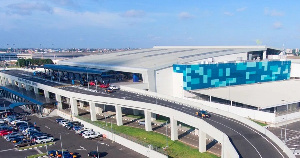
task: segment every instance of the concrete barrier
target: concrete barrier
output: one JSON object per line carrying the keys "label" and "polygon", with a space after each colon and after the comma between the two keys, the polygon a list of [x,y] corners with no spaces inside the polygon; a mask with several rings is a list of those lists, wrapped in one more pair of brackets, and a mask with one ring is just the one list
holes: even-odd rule
{"label": "concrete barrier", "polygon": [[[265,135],[269,138],[275,143],[291,158],[295,158],[295,156],[289,148],[276,136],[271,132],[265,128],[250,120],[245,118],[221,109],[210,107],[212,106],[207,106],[204,104],[213,104],[210,102],[200,101],[195,99],[187,98],[178,98],[165,95],[158,94],[153,92],[145,91],[128,87],[124,86],[119,87],[123,90],[128,91],[140,94],[148,95],[156,97],[174,102],[174,101],[180,104],[191,106],[192,106],[199,109],[204,109],[214,113],[222,115],[227,117],[232,118],[241,122],[256,130]],[[215,104],[219,104],[217,103],[212,103]]]}

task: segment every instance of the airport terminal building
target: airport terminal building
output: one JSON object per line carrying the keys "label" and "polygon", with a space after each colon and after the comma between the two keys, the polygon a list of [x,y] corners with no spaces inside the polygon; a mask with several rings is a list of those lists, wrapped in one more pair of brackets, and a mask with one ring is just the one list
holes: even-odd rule
{"label": "airport terminal building", "polygon": [[[285,55],[281,50],[264,46],[156,46],[149,49],[143,49],[129,50],[104,54],[99,54],[86,56],[60,61],[57,66],[62,67],[80,68],[87,73],[89,80],[100,79],[88,72],[95,70],[100,71],[107,75],[112,74],[125,74],[131,76],[133,82],[125,84],[127,87],[139,89],[147,91],[155,92],[160,95],[165,95],[180,98],[188,98],[197,100],[203,104],[234,113],[242,116],[266,122],[277,123],[284,121],[283,117],[287,114],[294,120],[298,115],[300,98],[294,92],[297,86],[293,86],[298,81],[290,78],[297,78],[298,73],[297,69],[292,68],[296,66],[290,61],[285,59]],[[60,70],[56,69],[56,71],[62,71],[69,72],[66,70]],[[50,70],[55,68],[51,68],[45,67]]]}

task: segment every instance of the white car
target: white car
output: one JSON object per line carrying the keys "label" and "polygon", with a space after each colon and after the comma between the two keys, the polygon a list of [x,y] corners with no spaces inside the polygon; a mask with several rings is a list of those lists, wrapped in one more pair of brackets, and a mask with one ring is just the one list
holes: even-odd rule
{"label": "white car", "polygon": [[63,124],[66,124],[70,121],[64,120],[63,120],[58,123],[63,126],[65,125]]}
{"label": "white car", "polygon": [[100,136],[100,133],[98,132],[94,132],[90,133],[86,133],[82,134],[83,137],[87,139],[92,139],[96,138]]}
{"label": "white car", "polygon": [[53,137],[41,136],[43,137],[37,137],[35,140],[36,143],[46,143],[52,141],[53,143],[54,139]]}
{"label": "white car", "polygon": [[86,134],[89,134],[96,133],[92,130],[89,130],[85,131],[81,134],[82,136]]}
{"label": "white car", "polygon": [[77,134],[79,134],[83,131],[88,131],[92,129],[87,128],[83,128],[74,132]]}
{"label": "white car", "polygon": [[15,125],[16,123],[21,122],[27,123],[27,122],[20,120],[14,120],[10,122],[11,125]]}
{"label": "white car", "polygon": [[114,85],[110,85],[109,88],[113,90],[119,90],[120,88]]}
{"label": "white car", "polygon": [[6,123],[5,122],[5,120],[1,119],[0,120],[0,124]]}

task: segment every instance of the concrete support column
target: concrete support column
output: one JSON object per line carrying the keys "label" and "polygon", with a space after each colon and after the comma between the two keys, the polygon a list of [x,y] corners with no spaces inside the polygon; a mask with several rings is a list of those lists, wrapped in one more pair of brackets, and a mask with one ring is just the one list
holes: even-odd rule
{"label": "concrete support column", "polygon": [[172,117],[170,117],[171,132],[171,140],[174,140],[172,141],[177,140],[178,140],[178,131],[177,120],[176,120]]}
{"label": "concrete support column", "polygon": [[68,104],[70,104],[70,98],[66,98],[67,105]]}
{"label": "concrete support column", "polygon": [[25,87],[26,91],[30,91],[30,86],[29,85],[25,85]]}
{"label": "concrete support column", "polygon": [[117,125],[119,126],[123,125],[122,120],[122,113],[121,106],[115,105],[116,117]]}
{"label": "concrete support column", "polygon": [[80,108],[83,108],[84,106],[84,102],[83,101],[79,101]]}
{"label": "concrete support column", "polygon": [[[206,133],[204,133],[200,128],[199,131],[198,135],[199,139],[199,152],[202,152],[200,153],[205,152],[206,152]],[[223,149],[223,146],[222,147]]]}
{"label": "concrete support column", "polygon": [[144,110],[145,120],[145,130],[148,131],[152,131],[151,118],[151,112],[147,110]]}
{"label": "concrete support column", "polygon": [[77,100],[74,98],[70,98],[70,102],[71,106],[72,116],[78,116],[78,111]]}
{"label": "concrete support column", "polygon": [[18,82],[18,87],[21,88],[22,88],[22,83],[20,82]]}
{"label": "concrete support column", "polygon": [[135,109],[133,109],[133,115],[139,115],[139,110]]}
{"label": "concrete support column", "polygon": [[36,87],[34,87],[34,93],[37,94],[38,94],[38,88]]}
{"label": "concrete support column", "polygon": [[[5,81],[5,85],[9,85],[10,84],[8,78],[6,78]],[[14,82],[12,82],[12,85],[14,85]]]}
{"label": "concrete support column", "polygon": [[96,121],[97,120],[96,115],[95,103],[91,101],[89,103],[90,109],[91,121]]}
{"label": "concrete support column", "polygon": [[61,109],[62,111],[62,100],[60,95],[56,94],[55,97],[56,95],[57,107],[60,111]]}
{"label": "concrete support column", "polygon": [[44,94],[45,98],[49,98],[49,91],[44,90]]}

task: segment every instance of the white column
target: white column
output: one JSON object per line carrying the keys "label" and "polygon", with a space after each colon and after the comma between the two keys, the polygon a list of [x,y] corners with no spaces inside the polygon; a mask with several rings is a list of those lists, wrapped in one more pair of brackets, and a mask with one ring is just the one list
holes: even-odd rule
{"label": "white column", "polygon": [[84,106],[84,102],[82,101],[79,102],[80,108],[83,108]]}
{"label": "white column", "polygon": [[38,88],[36,87],[34,87],[34,93],[37,94],[38,94]]}
{"label": "white column", "polygon": [[147,110],[144,110],[145,120],[145,130],[148,131],[152,131],[151,118],[151,112]]}
{"label": "white column", "polygon": [[139,115],[139,110],[135,109],[133,109],[133,115]]}
{"label": "white column", "polygon": [[18,87],[21,88],[22,88],[22,83],[20,82],[18,82]]}
{"label": "white column", "polygon": [[178,131],[177,120],[176,120],[172,117],[170,117],[171,132],[171,140],[174,140],[172,141],[177,140],[178,140]]}
{"label": "white column", "polygon": [[199,152],[206,152],[206,133],[204,133],[200,128],[199,130],[198,136],[199,138]]}
{"label": "white column", "polygon": [[25,85],[25,87],[26,91],[30,91],[30,86],[29,85]]}
{"label": "white column", "polygon": [[95,103],[91,101],[89,103],[90,109],[91,121],[97,121],[96,114]]}
{"label": "white column", "polygon": [[44,90],[44,94],[45,98],[49,98],[49,91]]}
{"label": "white column", "polygon": [[123,125],[122,120],[122,113],[121,106],[115,105],[116,117],[117,125],[119,126]]}
{"label": "white column", "polygon": [[78,112],[77,101],[75,98],[70,98],[70,102],[71,106],[72,116],[78,116]]}
{"label": "white column", "polygon": [[70,104],[70,98],[66,98],[67,105],[68,104]]}
{"label": "white column", "polygon": [[57,108],[60,110],[62,110],[62,100],[60,95],[56,94]]}

